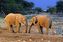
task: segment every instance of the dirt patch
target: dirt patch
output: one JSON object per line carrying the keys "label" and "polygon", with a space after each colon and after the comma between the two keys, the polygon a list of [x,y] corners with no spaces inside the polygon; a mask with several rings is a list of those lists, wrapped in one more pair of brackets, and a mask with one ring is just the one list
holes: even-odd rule
{"label": "dirt patch", "polygon": [[10,33],[6,32],[6,29],[2,29],[2,31],[0,33],[0,42],[63,42],[63,37],[62,36],[52,35],[48,35],[40,34],[36,33],[38,34],[34,33],[36,34],[32,33]]}

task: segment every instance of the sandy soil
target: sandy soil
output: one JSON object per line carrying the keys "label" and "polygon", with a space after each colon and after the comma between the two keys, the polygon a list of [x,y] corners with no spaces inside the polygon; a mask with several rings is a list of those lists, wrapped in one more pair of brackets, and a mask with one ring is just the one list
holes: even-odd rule
{"label": "sandy soil", "polygon": [[2,29],[0,32],[0,42],[63,42],[63,37],[62,36],[54,35],[48,35],[35,33],[9,33],[5,30],[7,29]]}

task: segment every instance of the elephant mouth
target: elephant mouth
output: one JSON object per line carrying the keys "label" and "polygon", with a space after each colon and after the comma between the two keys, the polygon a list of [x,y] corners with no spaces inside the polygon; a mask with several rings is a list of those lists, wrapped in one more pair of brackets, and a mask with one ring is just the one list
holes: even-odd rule
{"label": "elephant mouth", "polygon": [[36,18],[35,23],[36,25],[38,21],[36,16],[35,18]]}
{"label": "elephant mouth", "polygon": [[35,24],[38,22],[36,19]]}

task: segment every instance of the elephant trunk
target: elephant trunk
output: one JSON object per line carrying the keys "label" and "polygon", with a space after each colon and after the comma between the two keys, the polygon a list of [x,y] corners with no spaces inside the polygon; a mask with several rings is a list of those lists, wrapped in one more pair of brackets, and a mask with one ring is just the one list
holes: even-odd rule
{"label": "elephant trunk", "polygon": [[28,23],[26,18],[26,24],[25,22],[26,30],[26,34],[28,30]]}

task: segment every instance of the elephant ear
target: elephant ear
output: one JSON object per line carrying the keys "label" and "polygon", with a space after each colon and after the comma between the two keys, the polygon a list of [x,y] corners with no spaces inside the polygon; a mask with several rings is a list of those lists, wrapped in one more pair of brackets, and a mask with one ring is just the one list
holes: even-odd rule
{"label": "elephant ear", "polygon": [[36,18],[35,23],[35,25],[38,21],[37,17],[34,18]]}

